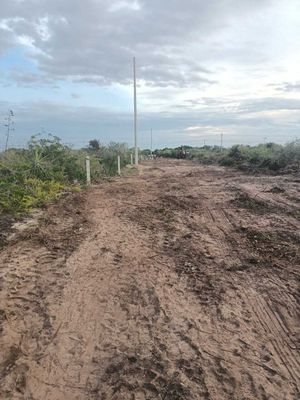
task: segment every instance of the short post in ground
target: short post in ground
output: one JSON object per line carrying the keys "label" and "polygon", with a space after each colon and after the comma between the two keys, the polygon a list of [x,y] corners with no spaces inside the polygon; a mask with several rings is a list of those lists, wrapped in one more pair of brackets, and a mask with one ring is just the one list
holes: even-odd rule
{"label": "short post in ground", "polygon": [[88,155],[86,158],[86,176],[87,184],[89,185],[91,183],[91,179],[90,164],[90,158]]}
{"label": "short post in ground", "polygon": [[133,165],[133,154],[132,153],[130,154],[131,158],[131,165]]}
{"label": "short post in ground", "polygon": [[120,160],[120,156],[119,154],[117,158],[118,166],[118,175],[121,175],[121,167]]}

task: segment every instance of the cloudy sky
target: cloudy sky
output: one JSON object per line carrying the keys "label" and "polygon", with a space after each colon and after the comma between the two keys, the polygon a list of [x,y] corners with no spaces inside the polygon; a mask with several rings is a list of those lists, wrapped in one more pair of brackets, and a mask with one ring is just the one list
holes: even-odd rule
{"label": "cloudy sky", "polygon": [[[77,147],[84,145],[92,138],[99,138],[102,142],[123,141],[133,145],[133,118],[132,57],[137,57],[139,127],[140,147],[149,147],[151,127],[153,131],[154,148],[184,144],[198,145],[219,143],[221,132],[227,145],[235,143],[254,144],[265,140],[283,143],[300,136],[300,0],[83,0],[0,0],[0,117],[2,122],[10,108],[15,112],[15,129],[12,134],[11,145],[22,146],[32,134],[51,132]],[[1,122],[0,133],[0,150],[5,141],[5,128]]]}

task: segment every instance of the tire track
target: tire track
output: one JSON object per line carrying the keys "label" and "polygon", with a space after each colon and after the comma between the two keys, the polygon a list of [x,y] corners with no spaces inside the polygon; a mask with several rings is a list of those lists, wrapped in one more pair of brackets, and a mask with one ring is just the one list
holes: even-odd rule
{"label": "tire track", "polygon": [[[276,252],[268,251],[268,264],[262,256],[257,245],[251,247],[242,231],[253,228],[264,237],[267,229],[275,230],[274,245],[279,245],[291,217],[282,214],[277,219],[264,208],[257,219],[250,209],[232,205],[233,193],[227,187],[243,184],[254,194],[261,186],[276,181],[276,177],[251,177],[219,167],[201,166],[184,161],[161,161],[140,165],[139,175],[117,178],[89,190],[87,203],[92,223],[88,237],[79,244],[80,228],[72,223],[73,206],[66,205],[64,213],[54,212],[54,221],[46,219],[37,241],[26,239],[0,254],[0,272],[3,280],[4,294],[11,290],[12,297],[0,313],[0,325],[4,330],[1,345],[5,348],[4,363],[0,362],[1,390],[15,400],[38,398],[52,400],[231,400],[236,399],[259,400],[296,400],[299,396],[299,380],[296,333],[297,322],[296,283],[294,274],[279,272],[291,268],[291,258],[276,260]],[[287,242],[285,250],[292,251],[292,243]],[[7,315],[9,309],[16,313]],[[62,225],[62,231],[56,231]]]}
{"label": "tire track", "polygon": [[[256,318],[255,324],[261,328],[269,339],[275,352],[274,359],[280,369],[285,369],[288,375],[299,390],[299,360],[297,356],[299,357],[299,351],[296,355],[288,345],[290,338],[282,328],[268,303],[257,293],[253,294],[251,293],[247,298],[248,301]],[[276,354],[280,362],[276,361]]]}

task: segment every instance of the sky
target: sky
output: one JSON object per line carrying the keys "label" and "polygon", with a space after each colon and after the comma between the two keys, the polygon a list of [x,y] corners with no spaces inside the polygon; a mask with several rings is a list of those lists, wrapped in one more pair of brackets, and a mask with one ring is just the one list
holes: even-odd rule
{"label": "sky", "polygon": [[75,147],[85,146],[94,137],[104,143],[115,141],[133,144],[133,56],[137,60],[138,134],[140,148],[150,148],[150,130],[153,129],[153,148],[184,145],[198,146],[219,144],[222,133],[225,147],[237,143],[252,145],[268,141],[287,143],[300,135],[300,0],[60,0],[0,0],[0,149],[4,148],[6,135],[5,118],[11,109],[14,113],[14,129],[11,133],[10,146],[23,147],[32,135],[52,133]]}

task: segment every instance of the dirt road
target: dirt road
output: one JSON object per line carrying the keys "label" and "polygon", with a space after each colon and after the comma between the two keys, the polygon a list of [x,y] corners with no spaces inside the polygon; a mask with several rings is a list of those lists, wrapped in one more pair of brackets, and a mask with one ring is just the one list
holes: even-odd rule
{"label": "dirt road", "polygon": [[93,399],[144,400],[209,399],[213,400],[300,399],[299,320],[296,304],[299,300],[300,178],[296,176],[255,177],[214,166],[205,167],[184,161],[156,161],[141,166],[139,172],[104,183],[88,191],[86,195],[75,195],[46,210],[37,224],[33,221],[25,230],[10,239],[10,243],[0,254],[0,384],[0,397],[4,399],[66,400]]}

